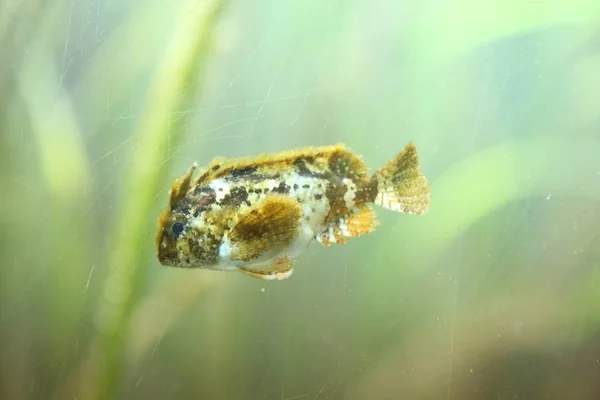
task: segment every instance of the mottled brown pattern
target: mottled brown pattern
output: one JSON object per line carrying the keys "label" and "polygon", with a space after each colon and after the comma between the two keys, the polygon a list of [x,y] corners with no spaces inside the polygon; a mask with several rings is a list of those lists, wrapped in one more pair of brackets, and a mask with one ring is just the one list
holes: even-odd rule
{"label": "mottled brown pattern", "polygon": [[325,193],[330,205],[330,210],[326,217],[324,223],[329,224],[338,221],[340,217],[348,214],[349,210],[344,199],[344,195],[349,188],[337,178],[327,185]]}
{"label": "mottled brown pattern", "polygon": [[378,182],[375,174],[367,183],[359,186],[356,192],[356,201],[359,203],[373,203],[377,195]]}
{"label": "mottled brown pattern", "polygon": [[[210,227],[204,227],[200,229],[189,229],[189,221],[202,210],[206,211],[207,219],[214,222],[221,221],[228,221],[225,214],[211,212],[208,200],[214,201],[214,197],[209,194],[196,195],[190,190],[187,196],[180,196],[170,197],[174,201],[169,208],[163,211],[159,219],[160,228],[156,238],[159,260],[162,264],[175,266],[190,267],[200,263],[208,265],[216,262],[218,251],[225,229],[221,223],[215,223]],[[184,230],[179,234],[175,233],[174,227],[176,223],[182,224]]]}
{"label": "mottled brown pattern", "polygon": [[[307,175],[313,177],[324,177],[329,171],[329,159],[332,154],[337,158],[341,158],[348,161],[353,174],[358,174],[364,169],[364,177],[366,177],[366,167],[361,159],[342,145],[338,145],[318,148],[310,147],[273,154],[264,154],[254,157],[239,158],[230,160],[219,158],[214,160],[210,163],[206,173],[200,176],[193,184],[201,186],[221,177],[234,178],[245,175],[249,177],[256,174],[268,174],[277,173],[286,170],[294,169],[301,175]],[[216,165],[220,168],[212,170]],[[361,169],[359,163],[363,164]]]}
{"label": "mottled brown pattern", "polygon": [[361,158],[342,145],[314,148],[307,148],[232,160],[216,158],[193,179],[195,164],[171,185],[169,206],[161,213],[156,241],[159,261],[168,266],[238,270],[262,279],[284,279],[292,273],[292,259],[316,237],[322,244],[345,243],[348,237],[358,236],[373,230],[377,224],[374,213],[366,203],[374,203],[393,210],[416,214],[423,213],[429,205],[429,185],[420,171],[416,147],[412,143],[369,178],[366,165]]}
{"label": "mottled brown pattern", "polygon": [[[203,232],[199,231],[195,231],[189,235],[188,243],[190,252],[189,256],[196,260],[201,260],[202,263],[207,264],[214,264],[217,260],[218,248],[221,242],[223,235],[223,229],[217,229],[219,228]],[[187,263],[191,263],[192,259],[186,261]],[[197,240],[201,238],[201,241]]]}
{"label": "mottled brown pattern", "polygon": [[[248,189],[243,186],[236,186],[231,188],[230,193],[224,196],[224,197],[218,204],[224,207],[237,207],[244,203],[248,201]],[[252,204],[248,202],[247,204],[249,206]]]}
{"label": "mottled brown pattern", "polygon": [[335,175],[341,178],[347,178],[351,179],[357,183],[364,181],[367,177],[367,166],[361,158],[345,149],[338,148],[331,152],[328,159],[328,169]]}

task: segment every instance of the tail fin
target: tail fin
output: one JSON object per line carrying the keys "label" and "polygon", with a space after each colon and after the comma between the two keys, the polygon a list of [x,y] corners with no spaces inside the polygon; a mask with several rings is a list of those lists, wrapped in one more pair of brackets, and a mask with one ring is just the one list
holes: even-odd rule
{"label": "tail fin", "polygon": [[376,193],[371,192],[374,197],[373,202],[378,205],[391,210],[412,214],[424,214],[429,207],[430,201],[430,188],[426,178],[422,174],[420,170],[418,153],[415,145],[412,141],[399,153],[391,160],[373,174],[368,183],[369,188],[376,189]]}

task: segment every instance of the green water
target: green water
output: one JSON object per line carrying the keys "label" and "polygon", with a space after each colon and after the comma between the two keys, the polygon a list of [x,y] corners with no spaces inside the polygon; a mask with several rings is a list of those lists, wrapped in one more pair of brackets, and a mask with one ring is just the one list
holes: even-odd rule
{"label": "green water", "polygon": [[[596,399],[600,397],[600,6],[596,0],[562,1],[261,1],[28,1],[0,1],[0,396],[4,399],[546,399]],[[372,173],[411,140],[418,145],[423,171],[432,185],[432,206],[426,216],[408,216],[378,208],[379,228],[371,234],[328,249],[315,242],[297,262],[290,280],[266,283],[237,273],[163,268],[154,257],[154,238],[159,210],[166,205],[169,184],[193,163],[206,164],[215,156],[234,157],[297,147],[342,142],[364,157]]]}

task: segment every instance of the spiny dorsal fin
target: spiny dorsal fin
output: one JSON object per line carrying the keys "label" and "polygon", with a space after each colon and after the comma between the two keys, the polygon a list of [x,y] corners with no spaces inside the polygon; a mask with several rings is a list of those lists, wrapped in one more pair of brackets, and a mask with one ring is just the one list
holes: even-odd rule
{"label": "spiny dorsal fin", "polygon": [[197,168],[197,164],[193,163],[183,176],[174,180],[170,192],[170,205],[172,209],[179,201],[187,193],[191,186],[191,180],[192,176]]}

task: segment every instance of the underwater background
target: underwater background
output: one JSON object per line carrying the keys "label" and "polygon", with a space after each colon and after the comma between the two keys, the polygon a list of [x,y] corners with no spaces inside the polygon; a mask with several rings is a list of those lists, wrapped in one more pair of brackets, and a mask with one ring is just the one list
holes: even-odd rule
{"label": "underwater background", "polygon": [[[550,1],[479,0],[197,1],[66,1],[0,0],[0,398],[5,399],[526,399],[600,399],[600,3],[596,0]],[[423,218],[376,209],[381,226],[373,233],[327,249],[315,242],[297,261],[294,274],[286,281],[266,282],[235,273],[162,267],[155,258],[154,239],[159,211],[166,205],[169,184],[195,161],[202,165],[217,156],[230,157],[342,142],[363,156],[372,173],[411,140],[418,145],[422,169],[432,185],[432,207]]]}

